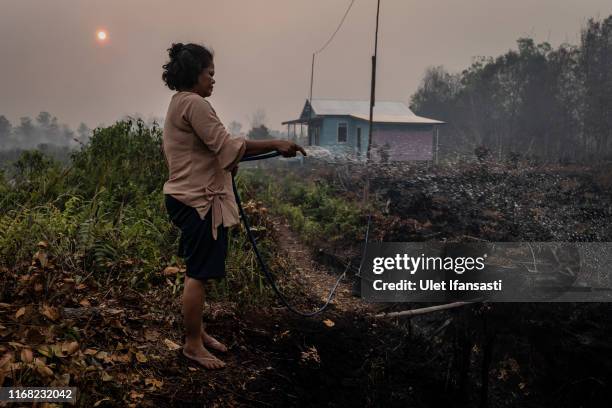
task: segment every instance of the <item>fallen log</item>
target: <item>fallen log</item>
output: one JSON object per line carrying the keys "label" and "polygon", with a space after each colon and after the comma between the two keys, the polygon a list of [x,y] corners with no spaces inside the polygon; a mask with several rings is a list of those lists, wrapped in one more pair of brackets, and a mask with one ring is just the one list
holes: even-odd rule
{"label": "fallen log", "polygon": [[67,308],[63,308],[63,314],[65,318],[72,319],[82,319],[91,317],[101,315],[102,309],[98,307],[91,307],[71,308],[65,307]]}
{"label": "fallen log", "polygon": [[382,318],[405,317],[409,317],[413,316],[426,314],[444,310],[451,309],[467,305],[477,303],[475,302],[464,302],[454,302],[446,304],[414,309],[397,312],[383,313],[377,314],[373,316],[376,318]]}

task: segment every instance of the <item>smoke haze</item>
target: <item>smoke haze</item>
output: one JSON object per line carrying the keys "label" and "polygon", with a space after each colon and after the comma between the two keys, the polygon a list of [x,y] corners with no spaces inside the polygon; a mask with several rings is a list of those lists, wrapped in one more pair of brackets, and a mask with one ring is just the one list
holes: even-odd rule
{"label": "smoke haze", "polygon": [[[23,115],[35,118],[40,111],[48,111],[75,129],[83,122],[91,126],[112,123],[127,114],[139,112],[146,118],[163,117],[171,94],[161,81],[161,66],[166,60],[166,50],[172,42],[202,42],[212,47],[216,55],[217,84],[212,101],[224,123],[239,122],[246,128],[255,111],[264,109],[268,128],[281,129],[280,122],[297,116],[308,93],[312,52],[325,43],[338,24],[350,1],[338,0],[288,1],[284,0],[224,1],[185,0],[77,1],[4,0],[0,17],[1,92],[0,111],[16,126]],[[452,72],[469,66],[473,56],[500,54],[515,46],[517,37],[527,36],[556,45],[565,42],[578,44],[580,30],[589,17],[603,17],[612,13],[612,4],[608,0],[470,1],[381,0],[377,99],[408,102],[428,66],[443,65]],[[375,0],[356,0],[342,28],[330,46],[316,58],[314,97],[365,99],[369,97],[370,58],[373,48]],[[96,29],[108,29],[109,41],[105,46],[96,43]]]}

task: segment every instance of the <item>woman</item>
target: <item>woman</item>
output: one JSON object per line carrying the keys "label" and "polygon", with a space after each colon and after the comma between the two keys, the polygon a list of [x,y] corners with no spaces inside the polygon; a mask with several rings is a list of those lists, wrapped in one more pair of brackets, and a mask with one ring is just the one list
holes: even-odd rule
{"label": "woman", "polygon": [[211,105],[205,98],[211,96],[215,82],[213,56],[208,49],[200,45],[177,43],[168,49],[170,61],[164,65],[162,79],[171,90],[178,91],[172,96],[165,120],[163,134],[163,149],[169,171],[169,179],[164,185],[165,203],[171,220],[181,231],[179,255],[185,257],[186,271],[182,310],[186,336],[183,351],[184,355],[209,369],[224,368],[225,363],[210,353],[208,349],[220,352],[228,351],[224,345],[206,332],[202,322],[205,282],[210,279],[225,277],[225,259],[227,252],[227,228],[240,222],[232,187],[232,178],[243,155],[255,155],[278,151],[285,157],[294,157],[298,151],[305,155],[304,149],[295,143],[283,140],[268,140],[254,141],[239,137],[231,137],[220,121]]}

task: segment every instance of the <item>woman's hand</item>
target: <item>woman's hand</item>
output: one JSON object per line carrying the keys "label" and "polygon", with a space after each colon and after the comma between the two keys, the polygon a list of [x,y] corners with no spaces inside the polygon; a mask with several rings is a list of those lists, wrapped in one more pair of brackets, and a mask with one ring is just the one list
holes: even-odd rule
{"label": "woman's hand", "polygon": [[276,140],[276,150],[284,157],[295,157],[297,154],[297,152],[301,152],[303,156],[307,155],[304,149],[299,145],[293,142],[285,140]]}
{"label": "woman's hand", "polygon": [[256,140],[250,140],[246,140],[245,156],[254,156],[269,153],[275,151],[279,152],[283,157],[295,157],[298,151],[306,156],[305,150],[300,146],[290,141],[278,139]]}

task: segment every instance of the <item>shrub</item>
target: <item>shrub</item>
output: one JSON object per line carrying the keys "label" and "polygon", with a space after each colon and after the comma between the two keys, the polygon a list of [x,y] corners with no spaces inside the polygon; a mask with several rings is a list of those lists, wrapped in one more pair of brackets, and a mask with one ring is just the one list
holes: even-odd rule
{"label": "shrub", "polygon": [[278,177],[274,173],[250,170],[241,174],[243,182],[248,189],[271,208],[273,212],[286,218],[295,231],[299,232],[306,241],[312,244],[350,242],[361,239],[363,233],[362,210],[356,204],[348,202],[325,181],[321,179],[315,181],[298,177],[297,175],[284,173],[282,177]]}
{"label": "shrub", "polygon": [[[37,151],[25,152],[15,164],[13,178],[0,174],[1,209],[0,216],[0,265],[18,270],[27,269],[42,240],[46,242],[44,250],[56,267],[83,276],[90,274],[104,284],[114,281],[121,281],[133,286],[145,286],[165,282],[160,273],[168,265],[183,263],[176,256],[178,241],[178,231],[169,221],[164,205],[162,188],[168,174],[161,147],[161,130],[156,126],[149,128],[141,121],[125,120],[105,128],[97,128],[88,143],[72,155],[70,163],[64,168],[57,162]],[[252,304],[266,299],[269,294],[258,268],[243,231],[235,230],[231,235],[227,266],[228,280],[214,286],[212,296],[224,295],[241,304]],[[268,240],[264,237],[258,242],[264,252],[268,251]],[[261,223],[264,216],[253,217],[252,222]],[[183,281],[179,275],[175,283]]]}

